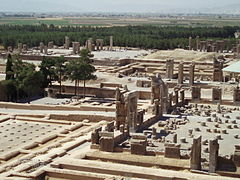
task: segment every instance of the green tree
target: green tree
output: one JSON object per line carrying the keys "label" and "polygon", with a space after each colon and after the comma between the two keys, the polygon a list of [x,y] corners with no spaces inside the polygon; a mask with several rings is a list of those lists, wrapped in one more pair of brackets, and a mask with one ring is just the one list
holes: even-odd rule
{"label": "green tree", "polygon": [[65,65],[66,60],[65,60],[64,56],[59,56],[61,57],[57,57],[55,61],[55,65],[57,77],[57,79],[59,83],[59,94],[63,93],[62,92],[62,81],[66,79],[67,78],[65,73],[66,71],[66,63]]}
{"label": "green tree", "polygon": [[43,87],[48,87],[49,83],[51,85],[53,80],[54,81],[57,80],[57,76],[58,77],[56,72],[55,63],[56,65],[56,60],[53,58],[48,58],[44,57],[43,61],[41,62],[40,69],[41,73],[42,71],[44,81],[43,82]]}
{"label": "green tree", "polygon": [[11,55],[12,54],[8,54],[6,66],[5,75],[6,73],[6,78],[4,79],[8,80],[13,79],[13,68],[12,70],[13,66],[13,61]]}
{"label": "green tree", "polygon": [[88,50],[84,49],[80,51],[80,57],[79,59],[70,61],[67,65],[67,74],[69,79],[73,81],[75,81],[75,96],[77,93],[77,89],[79,86],[79,82],[82,81],[83,81],[83,85],[84,91],[83,95],[85,98],[86,90],[86,81],[97,78],[95,77],[97,76],[93,74],[96,70],[94,66],[90,64],[94,61],[90,58],[94,56]]}

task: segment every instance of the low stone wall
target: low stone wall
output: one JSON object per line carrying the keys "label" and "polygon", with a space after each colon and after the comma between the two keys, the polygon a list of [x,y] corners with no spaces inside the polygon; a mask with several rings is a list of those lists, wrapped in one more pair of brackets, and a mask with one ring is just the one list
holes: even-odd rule
{"label": "low stone wall", "polygon": [[[85,91],[86,95],[88,95],[95,96],[101,98],[115,98],[115,89],[100,88],[90,87],[86,87]],[[64,93],[66,94],[70,94],[74,95],[75,91],[75,87],[73,86],[63,86],[62,89],[63,95]],[[83,87],[79,87],[77,90],[78,94],[82,94],[81,95],[84,93],[84,89]],[[59,86],[57,85],[53,85],[48,88],[50,89],[57,90],[57,91],[59,90]]]}
{"label": "low stone wall", "polygon": [[50,114],[50,119],[62,120],[69,121],[75,121],[80,122],[87,119],[88,120],[91,122],[95,122],[106,121],[110,122],[116,119],[114,118],[116,117],[111,117],[99,115],[87,115],[71,114],[62,115],[60,114]]}

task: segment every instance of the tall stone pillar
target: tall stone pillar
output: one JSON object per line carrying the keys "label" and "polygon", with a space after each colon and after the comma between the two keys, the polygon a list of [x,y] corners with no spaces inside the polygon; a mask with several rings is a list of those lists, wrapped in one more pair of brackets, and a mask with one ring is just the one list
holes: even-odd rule
{"label": "tall stone pillar", "polygon": [[189,70],[189,84],[191,87],[194,83],[194,76],[195,66],[195,62],[194,62],[190,65]]}
{"label": "tall stone pillar", "polygon": [[222,82],[223,80],[223,70],[222,72],[223,66],[223,62],[220,61],[215,58],[214,57],[213,70],[213,81],[218,82]]}
{"label": "tall stone pillar", "polygon": [[240,58],[240,44],[238,44],[237,47],[237,58]]}
{"label": "tall stone pillar", "polygon": [[173,77],[174,71],[174,60],[172,59],[167,59],[166,62],[166,77],[170,79],[174,78]]}
{"label": "tall stone pillar", "polygon": [[198,52],[199,48],[199,36],[197,36],[196,39],[196,49]]}
{"label": "tall stone pillar", "polygon": [[189,37],[189,50],[192,50],[192,37]]}
{"label": "tall stone pillar", "polygon": [[113,36],[110,36],[110,51],[114,50],[113,49]]}
{"label": "tall stone pillar", "polygon": [[216,139],[212,140],[210,140],[209,145],[209,173],[215,173],[218,167],[218,159],[219,147],[218,140]]}
{"label": "tall stone pillar", "polygon": [[182,90],[180,90],[180,101],[182,104],[183,106],[185,103],[185,92],[182,88]]}
{"label": "tall stone pillar", "polygon": [[191,149],[190,165],[190,168],[194,170],[201,170],[201,141],[202,137],[200,136],[197,137],[193,139],[193,143]]}
{"label": "tall stone pillar", "polygon": [[86,43],[86,48],[90,51],[94,50],[93,49],[92,40],[91,38],[87,40]]}
{"label": "tall stone pillar", "polygon": [[65,36],[65,42],[64,47],[65,49],[69,49],[70,45],[70,40],[68,36]]}
{"label": "tall stone pillar", "polygon": [[223,89],[219,88],[214,87],[212,90],[212,101],[215,102],[221,102],[222,100],[222,90]]}
{"label": "tall stone pillar", "polygon": [[184,72],[183,74],[184,69],[184,65],[183,62],[180,62],[178,69],[178,84],[183,84],[184,76]]}
{"label": "tall stone pillar", "polygon": [[46,45],[44,48],[44,54],[48,54],[48,47]]}
{"label": "tall stone pillar", "polygon": [[235,104],[238,103],[236,104],[240,103],[240,89],[238,87],[234,89],[233,96],[233,101]]}
{"label": "tall stone pillar", "polygon": [[44,51],[44,43],[42,42],[40,42],[40,53],[43,53]]}
{"label": "tall stone pillar", "polygon": [[174,103],[177,105],[179,102],[179,90],[177,89],[174,90],[174,96],[175,94],[174,99]]}

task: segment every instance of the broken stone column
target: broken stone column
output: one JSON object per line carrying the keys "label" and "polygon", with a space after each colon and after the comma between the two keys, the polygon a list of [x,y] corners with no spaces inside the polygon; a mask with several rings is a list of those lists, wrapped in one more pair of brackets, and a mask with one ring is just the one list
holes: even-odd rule
{"label": "broken stone column", "polygon": [[44,51],[44,43],[42,42],[40,42],[40,53],[43,53]]}
{"label": "broken stone column", "polygon": [[218,140],[216,139],[212,140],[210,140],[209,145],[209,173],[215,173],[218,167],[218,157],[219,147]]}
{"label": "broken stone column", "polygon": [[214,87],[212,90],[212,101],[215,102],[221,102],[222,100],[222,89],[220,88]]}
{"label": "broken stone column", "polygon": [[174,99],[174,103],[177,105],[179,102],[179,90],[178,89],[174,89],[174,96],[175,94]]}
{"label": "broken stone column", "polygon": [[182,90],[180,90],[180,101],[182,104],[183,106],[185,103],[185,92],[182,88]]}
{"label": "broken stone column", "polygon": [[93,49],[92,40],[91,38],[87,40],[86,43],[86,48],[90,51],[94,50]]}
{"label": "broken stone column", "polygon": [[21,53],[22,53],[23,45],[22,43],[18,43],[18,52]]}
{"label": "broken stone column", "polygon": [[177,133],[173,134],[173,143],[177,143],[177,134],[175,134]]}
{"label": "broken stone column", "polygon": [[100,138],[99,133],[102,129],[102,127],[96,129],[92,132],[91,136],[91,140],[92,144],[99,144],[99,142]]}
{"label": "broken stone column", "polygon": [[240,44],[238,44],[236,48],[237,52],[237,58],[240,58]]}
{"label": "broken stone column", "polygon": [[222,82],[223,80],[223,70],[222,72],[223,66],[223,62],[218,60],[215,58],[214,57],[213,70],[213,81],[218,82]]}
{"label": "broken stone column", "polygon": [[199,101],[201,98],[201,87],[196,86],[192,86],[192,101]]}
{"label": "broken stone column", "polygon": [[235,150],[233,156],[233,161],[236,166],[236,167],[240,167],[240,145],[235,145]]}
{"label": "broken stone column", "polygon": [[194,83],[194,76],[195,66],[195,62],[194,62],[190,65],[189,70],[189,84],[191,87]]}
{"label": "broken stone column", "polygon": [[113,36],[110,36],[110,51],[114,50],[113,49]]}
{"label": "broken stone column", "polygon": [[184,70],[184,66],[183,62],[180,62],[178,69],[178,84],[183,84],[184,76],[184,72],[183,74]]}
{"label": "broken stone column", "polygon": [[197,137],[193,139],[193,143],[191,149],[190,165],[190,168],[194,170],[201,170],[201,141],[202,137],[200,136]]}
{"label": "broken stone column", "polygon": [[44,54],[48,54],[48,47],[46,45],[44,48]]}
{"label": "broken stone column", "polygon": [[167,59],[166,62],[166,77],[170,79],[174,78],[173,77],[174,71],[174,60],[172,59]]}
{"label": "broken stone column", "polygon": [[117,88],[116,91],[116,96],[115,94],[116,100],[116,128],[118,131],[121,125],[125,126],[126,122],[126,119],[127,113],[125,109],[125,104],[124,100],[123,93],[121,93],[119,88]]}
{"label": "broken stone column", "polygon": [[196,49],[198,52],[199,48],[199,36],[197,36],[196,39]]}
{"label": "broken stone column", "polygon": [[160,100],[156,99],[154,101],[153,111],[153,115],[158,116],[159,116],[160,112],[159,104],[160,106],[159,101]]}
{"label": "broken stone column", "polygon": [[72,42],[73,50],[73,54],[79,54],[80,50],[80,43],[78,42]]}
{"label": "broken stone column", "polygon": [[192,37],[189,37],[189,50],[192,50]]}
{"label": "broken stone column", "polygon": [[235,104],[240,103],[240,91],[239,87],[238,87],[234,89],[233,96],[233,101]]}
{"label": "broken stone column", "polygon": [[48,47],[49,49],[53,49],[54,43],[52,41],[48,43]]}
{"label": "broken stone column", "polygon": [[70,45],[70,40],[68,36],[65,36],[65,42],[64,47],[65,49],[69,49]]}
{"label": "broken stone column", "polygon": [[22,52],[25,53],[27,52],[27,45],[25,44],[23,44]]}

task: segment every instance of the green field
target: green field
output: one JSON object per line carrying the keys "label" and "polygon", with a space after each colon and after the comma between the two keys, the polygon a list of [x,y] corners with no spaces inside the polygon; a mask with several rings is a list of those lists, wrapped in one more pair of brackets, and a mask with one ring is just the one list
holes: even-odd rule
{"label": "green field", "polygon": [[114,26],[137,25],[146,25],[169,26],[191,26],[195,27],[214,26],[238,26],[240,23],[240,18],[230,18],[208,17],[200,17],[170,18],[159,18],[161,17],[153,18],[139,18],[117,17],[113,18],[95,17],[83,17],[81,18],[0,18],[0,24],[23,25],[36,25],[45,24],[49,25],[52,24],[62,26],[69,26],[67,25],[76,26]]}

